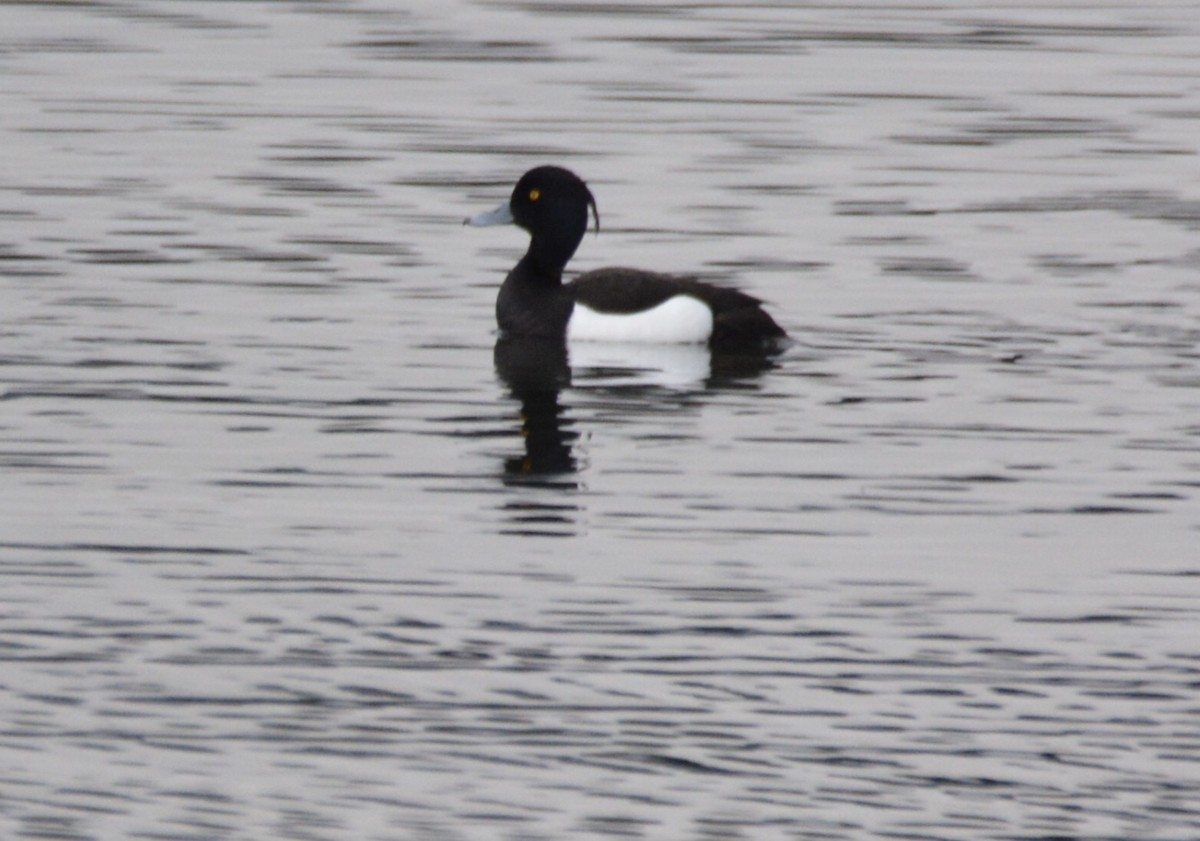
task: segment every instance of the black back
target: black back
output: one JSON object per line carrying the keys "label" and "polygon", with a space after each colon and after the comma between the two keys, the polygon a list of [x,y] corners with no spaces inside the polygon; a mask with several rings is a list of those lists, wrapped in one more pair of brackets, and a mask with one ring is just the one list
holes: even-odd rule
{"label": "black back", "polygon": [[630,313],[653,307],[677,295],[688,295],[706,303],[713,312],[714,332],[708,343],[715,348],[723,349],[759,345],[786,338],[786,332],[762,309],[760,300],[739,290],[703,282],[693,278],[654,273],[636,269],[615,267],[600,269],[583,274],[567,285],[574,299],[597,311],[617,313]]}

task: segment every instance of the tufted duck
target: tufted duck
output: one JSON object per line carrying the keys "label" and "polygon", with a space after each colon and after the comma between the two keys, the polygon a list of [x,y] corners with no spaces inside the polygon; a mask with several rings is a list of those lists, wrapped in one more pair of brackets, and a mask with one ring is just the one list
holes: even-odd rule
{"label": "tufted duck", "polygon": [[787,335],[761,307],[761,301],[740,291],[682,277],[627,268],[603,268],[588,272],[564,284],[562,278],[564,267],[577,249],[587,229],[589,205],[599,231],[599,217],[594,198],[585,183],[568,169],[543,165],[527,172],[518,182],[508,202],[493,211],[468,218],[463,223],[478,226],[516,224],[532,235],[527,253],[508,274],[501,287],[496,306],[498,324],[505,333],[567,340],[678,343],[706,343],[718,350],[769,350]]}

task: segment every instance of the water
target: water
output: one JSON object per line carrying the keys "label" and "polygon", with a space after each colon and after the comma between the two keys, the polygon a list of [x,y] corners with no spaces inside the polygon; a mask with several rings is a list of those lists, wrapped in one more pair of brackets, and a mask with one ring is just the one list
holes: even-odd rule
{"label": "water", "polygon": [[[16,839],[429,839],[686,838],[1191,839],[1200,835],[1200,657],[1196,654],[1200,464],[1200,196],[1195,181],[1200,92],[1200,15],[1185,4],[936,5],[152,2],[0,6],[2,349],[0,353],[0,837]],[[462,217],[497,204],[523,169],[547,161],[577,168],[597,194],[603,227],[578,253],[577,269],[617,263],[730,279],[763,298],[797,343],[769,365],[745,367],[686,348],[658,354],[581,347],[568,360],[544,348],[495,341],[492,310],[497,284],[525,245],[516,229],[463,230]]]}

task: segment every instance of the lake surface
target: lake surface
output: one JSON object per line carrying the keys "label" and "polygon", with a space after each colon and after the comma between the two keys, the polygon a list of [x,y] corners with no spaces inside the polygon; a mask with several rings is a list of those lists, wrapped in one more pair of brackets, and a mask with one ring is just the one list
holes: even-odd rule
{"label": "lake surface", "polygon": [[[1200,13],[1187,4],[910,4],[438,2],[129,2],[0,5],[0,837],[8,839],[1100,839],[1200,838]],[[496,340],[493,306],[498,283],[526,246],[519,229],[463,229],[463,217],[501,202],[525,168],[552,161],[578,170],[598,197],[602,231],[585,239],[573,266],[633,265],[733,282],[764,299],[795,343],[757,366],[692,349],[546,348]]]}

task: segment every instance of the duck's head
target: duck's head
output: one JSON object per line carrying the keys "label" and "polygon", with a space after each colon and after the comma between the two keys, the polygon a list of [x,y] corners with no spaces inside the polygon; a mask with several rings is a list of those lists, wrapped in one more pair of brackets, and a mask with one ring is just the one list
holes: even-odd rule
{"label": "duck's head", "polygon": [[549,264],[548,269],[555,263],[560,271],[576,250],[588,226],[588,211],[590,206],[598,233],[599,217],[595,200],[584,181],[567,169],[555,166],[540,166],[525,173],[517,183],[508,202],[492,211],[476,215],[465,220],[465,224],[480,226],[515,224],[531,234],[530,254]]}

